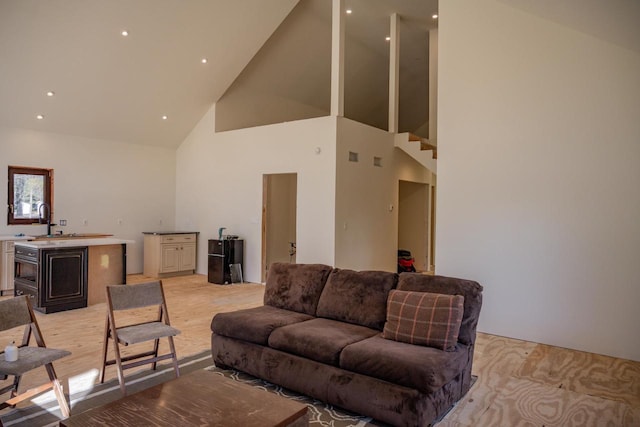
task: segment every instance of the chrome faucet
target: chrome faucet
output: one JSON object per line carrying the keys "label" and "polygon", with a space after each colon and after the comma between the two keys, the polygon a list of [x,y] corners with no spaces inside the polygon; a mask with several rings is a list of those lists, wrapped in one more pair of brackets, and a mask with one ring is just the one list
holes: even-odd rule
{"label": "chrome faucet", "polygon": [[[57,225],[51,223],[51,208],[49,204],[45,202],[43,202],[39,207],[38,211],[39,215],[39,223],[42,224],[47,224],[47,236],[51,236],[52,235],[51,231],[51,227]],[[43,214],[43,208],[45,208],[46,216],[44,215]]]}

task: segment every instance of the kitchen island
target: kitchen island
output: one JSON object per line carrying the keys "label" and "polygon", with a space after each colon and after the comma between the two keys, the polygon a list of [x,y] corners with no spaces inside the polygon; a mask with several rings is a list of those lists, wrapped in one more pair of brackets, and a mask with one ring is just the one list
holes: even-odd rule
{"label": "kitchen island", "polygon": [[32,299],[32,304],[35,309],[44,313],[48,313],[84,307],[105,301],[105,289],[107,285],[126,283],[126,244],[135,241],[104,237],[106,238],[97,238],[45,239],[15,243],[15,256],[14,291],[15,295],[29,295]]}

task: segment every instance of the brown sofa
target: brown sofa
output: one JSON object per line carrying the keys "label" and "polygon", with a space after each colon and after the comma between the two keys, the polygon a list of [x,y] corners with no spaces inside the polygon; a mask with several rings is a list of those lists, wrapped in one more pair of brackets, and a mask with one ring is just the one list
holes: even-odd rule
{"label": "brown sofa", "polygon": [[[236,369],[334,405],[397,426],[430,426],[467,392],[470,386],[476,327],[482,303],[482,287],[474,281],[412,273],[393,273],[377,271],[351,271],[318,264],[272,264],[267,281],[263,306],[215,315],[212,321],[212,355],[217,367]],[[449,295],[462,295],[464,299],[459,308],[461,319],[457,339],[447,351],[424,345],[418,345],[385,338],[389,291],[401,291],[419,292],[460,299]]]}

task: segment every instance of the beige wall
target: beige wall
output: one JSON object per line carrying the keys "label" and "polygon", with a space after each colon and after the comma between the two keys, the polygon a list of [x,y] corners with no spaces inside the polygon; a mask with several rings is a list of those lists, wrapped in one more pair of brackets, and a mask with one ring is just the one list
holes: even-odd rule
{"label": "beige wall", "polygon": [[[54,220],[67,219],[67,226],[53,229],[71,233],[106,233],[137,242],[127,246],[127,273],[142,273],[143,255],[143,238],[142,231],[173,230],[175,218],[175,151],[170,149],[65,135],[0,127],[0,172],[6,177],[8,164],[54,169]],[[5,216],[0,223],[0,234],[46,234],[46,225],[15,226],[7,226]],[[0,188],[0,201],[7,202],[7,186],[3,184]],[[85,218],[89,224],[84,225]]]}
{"label": "beige wall", "polygon": [[322,263],[334,265],[335,149],[336,118],[327,117],[218,133],[214,132],[215,105],[213,106],[178,149],[177,156],[176,227],[181,228],[195,228],[201,232],[198,255],[198,273],[206,273],[206,240],[217,236],[218,227],[226,227],[229,234],[236,234],[245,240],[245,280],[260,282],[262,200],[263,174],[297,173],[297,261],[301,263]]}
{"label": "beige wall", "polygon": [[350,119],[382,129],[388,129],[389,93],[389,56],[388,51],[383,55],[355,38],[347,19],[345,31],[345,54],[344,71],[345,75],[344,100],[344,116]]}
{"label": "beige wall", "polygon": [[[326,117],[218,133],[214,132],[215,105],[180,147],[177,153],[176,227],[189,229],[194,228],[201,232],[198,259],[198,272],[206,273],[206,240],[215,236],[219,227],[226,227],[229,234],[236,234],[245,239],[245,278],[250,281],[260,281],[261,251],[262,174],[297,173],[296,261],[300,263],[323,263],[351,269],[380,269],[392,271],[396,270],[398,181],[430,182],[431,172],[394,145],[393,134],[343,118]],[[361,161],[355,164],[347,161],[349,151],[358,151]],[[383,167],[373,167],[373,156],[381,157]]]}
{"label": "beige wall", "polygon": [[216,104],[216,131],[223,131],[323,116],[329,116],[330,89],[331,29],[326,23],[331,19],[331,2],[323,0],[305,0],[298,3],[286,19],[256,54]]}
{"label": "beige wall", "polygon": [[[363,270],[373,269],[391,271],[396,271],[397,264],[398,226],[398,180],[417,182],[429,182],[431,175],[430,171],[411,158],[403,151],[394,147],[394,134],[347,119],[339,118],[336,154],[336,172],[335,251],[335,267]],[[358,153],[359,162],[355,163],[348,160],[350,151]],[[382,167],[373,166],[373,156],[382,158]]]}
{"label": "beige wall", "polygon": [[[640,360],[640,341],[638,337],[640,289],[640,192],[637,187],[640,182],[640,53],[509,6],[509,2],[486,0],[480,2],[440,1],[439,53],[438,172],[437,273],[475,279],[485,286],[484,303],[479,326],[480,331],[625,358]],[[607,15],[608,3],[602,2],[594,9],[576,8],[576,14],[592,13],[594,19]]]}

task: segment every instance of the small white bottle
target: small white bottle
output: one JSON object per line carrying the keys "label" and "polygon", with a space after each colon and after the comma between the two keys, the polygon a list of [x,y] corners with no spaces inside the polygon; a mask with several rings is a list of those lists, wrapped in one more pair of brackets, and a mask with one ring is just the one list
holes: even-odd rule
{"label": "small white bottle", "polygon": [[4,355],[7,362],[14,362],[18,360],[18,348],[15,344],[15,341],[12,341],[10,344],[5,347]]}

